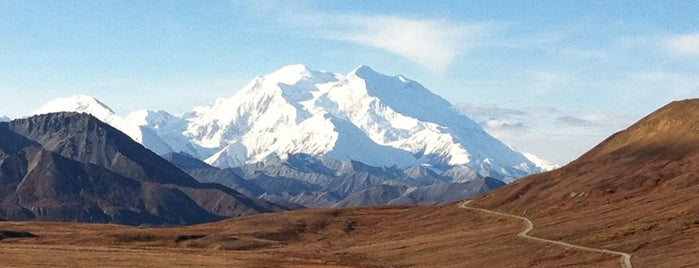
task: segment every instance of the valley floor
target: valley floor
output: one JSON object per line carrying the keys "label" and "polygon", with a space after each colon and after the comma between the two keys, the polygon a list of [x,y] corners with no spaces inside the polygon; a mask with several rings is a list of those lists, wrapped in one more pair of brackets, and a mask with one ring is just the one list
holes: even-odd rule
{"label": "valley floor", "polygon": [[618,256],[587,252],[528,240],[516,236],[523,228],[521,221],[462,209],[455,205],[436,207],[374,207],[347,209],[320,209],[260,215],[186,227],[162,228],[143,228],[113,225],[37,222],[0,222],[0,230],[27,231],[40,236],[36,238],[7,238],[0,241],[0,257],[3,261],[3,267],[92,267],[96,266],[143,267],[205,267],[231,265],[250,267],[562,267],[566,266],[585,267],[619,267]]}

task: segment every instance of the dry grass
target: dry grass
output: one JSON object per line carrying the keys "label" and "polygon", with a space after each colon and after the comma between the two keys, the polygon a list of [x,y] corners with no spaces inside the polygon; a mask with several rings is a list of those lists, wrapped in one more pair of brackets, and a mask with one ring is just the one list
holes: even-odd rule
{"label": "dry grass", "polygon": [[0,229],[28,231],[37,234],[39,238],[16,238],[0,241],[0,254],[4,267],[92,267],[96,266],[141,267],[205,267],[231,265],[242,267],[530,267],[559,267],[563,266],[588,267],[616,267],[618,260],[614,256],[577,251],[530,241],[515,236],[524,226],[518,221],[465,210],[450,205],[441,207],[394,207],[311,210],[261,215],[201,225],[173,228],[142,228],[113,225],[38,222],[0,222]]}
{"label": "dry grass", "polygon": [[474,200],[470,205],[527,216],[539,227],[532,234],[539,236],[594,247],[608,248],[633,254],[632,262],[638,267],[699,267],[699,176],[699,99],[673,103],[648,116],[625,131],[616,134],[577,160],[558,170],[525,178]]}
{"label": "dry grass", "polygon": [[[111,225],[34,222],[0,222],[0,230],[30,232],[40,236],[35,238],[7,237],[0,241],[0,257],[3,267],[205,267],[230,265],[240,267],[619,267],[618,256],[573,250],[516,237],[524,225],[517,220],[466,210],[451,205],[438,207],[388,207],[312,210],[267,214],[179,228],[140,228]],[[584,245],[632,253],[635,267],[699,267],[699,171],[699,100],[691,100],[669,106],[610,139],[571,164],[556,171],[526,178],[476,200],[470,205],[505,211],[531,218],[536,226],[532,235]]]}

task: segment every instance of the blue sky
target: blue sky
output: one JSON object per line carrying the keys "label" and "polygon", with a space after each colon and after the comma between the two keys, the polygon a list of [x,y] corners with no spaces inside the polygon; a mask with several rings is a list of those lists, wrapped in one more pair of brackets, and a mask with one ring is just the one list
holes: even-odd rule
{"label": "blue sky", "polygon": [[143,108],[181,113],[201,105],[208,105],[217,97],[230,96],[255,76],[263,75],[288,64],[303,63],[313,69],[345,73],[363,63],[386,75],[402,74],[421,83],[458,106],[497,137],[518,149],[531,152],[558,163],[567,163],[608,136],[672,100],[699,97],[699,2],[695,1],[38,1],[0,0],[0,114],[15,117],[26,115],[47,101],[57,97],[82,93],[96,96],[120,114]]}

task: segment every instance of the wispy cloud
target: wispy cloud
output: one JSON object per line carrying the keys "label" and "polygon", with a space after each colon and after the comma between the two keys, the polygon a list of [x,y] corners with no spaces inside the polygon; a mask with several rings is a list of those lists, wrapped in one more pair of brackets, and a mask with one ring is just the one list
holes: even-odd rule
{"label": "wispy cloud", "polygon": [[504,140],[511,140],[521,136],[537,124],[537,118],[532,112],[522,109],[502,108],[495,105],[489,105],[469,103],[462,103],[457,105],[461,112],[475,121],[489,133],[497,138]]}
{"label": "wispy cloud", "polygon": [[490,134],[519,150],[532,153],[542,158],[560,164],[564,164],[588,150],[613,133],[627,127],[638,118],[627,115],[603,113],[585,113],[565,111],[550,107],[542,106],[519,108],[505,108],[494,105],[467,103],[462,103],[457,105],[462,112],[474,120]]}
{"label": "wispy cloud", "polygon": [[636,118],[624,115],[609,114],[591,113],[593,114],[573,115],[566,115],[555,117],[555,122],[558,126],[562,127],[585,128],[606,128],[619,129],[630,124]]}
{"label": "wispy cloud", "polygon": [[343,21],[347,24],[342,28],[349,29],[348,31],[335,32],[332,37],[353,42],[365,46],[377,48],[393,53],[406,58],[436,72],[444,72],[458,56],[477,45],[487,34],[491,26],[483,24],[466,25],[442,20],[412,19],[396,17],[374,16],[346,16]]}
{"label": "wispy cloud", "polygon": [[458,109],[464,114],[468,116],[475,121],[488,132],[492,135],[498,138],[503,139],[513,138],[526,132],[536,123],[532,113],[526,110],[520,109],[502,108],[495,105],[488,105],[469,103],[462,103],[457,105]]}
{"label": "wispy cloud", "polygon": [[497,117],[508,117],[514,115],[526,115],[528,112],[520,109],[502,108],[494,105],[467,103],[461,103],[457,106],[463,113],[474,116]]}
{"label": "wispy cloud", "polygon": [[446,71],[458,57],[474,47],[485,43],[484,41],[497,27],[491,23],[476,23],[468,24],[441,19],[421,18],[364,14],[340,13],[330,13],[318,11],[310,5],[296,5],[291,7],[283,2],[274,2],[263,4],[245,2],[241,5],[247,7],[251,12],[263,17],[283,28],[316,38],[349,42],[365,47],[376,48],[404,58],[416,63],[428,70],[439,73]]}
{"label": "wispy cloud", "polygon": [[665,40],[666,47],[673,53],[680,55],[684,55],[699,56],[699,33],[692,33],[688,34],[676,35],[671,36]]}

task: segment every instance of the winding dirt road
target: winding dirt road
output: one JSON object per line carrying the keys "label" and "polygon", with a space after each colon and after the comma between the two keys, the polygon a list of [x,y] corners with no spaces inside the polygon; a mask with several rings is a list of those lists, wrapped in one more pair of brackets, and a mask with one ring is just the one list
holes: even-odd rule
{"label": "winding dirt road", "polygon": [[527,218],[521,216],[482,209],[467,206],[472,200],[468,200],[460,205],[461,208],[469,210],[473,210],[496,215],[519,219],[523,221],[526,226],[525,230],[521,231],[518,236],[526,239],[530,239],[542,242],[549,243],[571,248],[576,249],[595,252],[611,254],[620,256],[620,264],[622,268],[633,268],[631,261],[631,255],[627,253],[611,250],[598,248],[594,248],[582,246],[571,244],[564,242],[536,237],[527,234],[535,227],[532,221]]}

